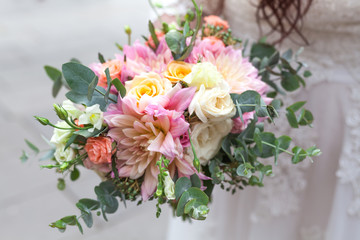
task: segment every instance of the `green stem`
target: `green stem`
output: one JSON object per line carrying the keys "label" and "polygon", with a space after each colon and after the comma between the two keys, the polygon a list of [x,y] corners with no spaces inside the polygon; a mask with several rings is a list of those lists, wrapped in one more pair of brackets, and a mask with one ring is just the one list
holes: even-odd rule
{"label": "green stem", "polygon": [[[96,91],[102,95],[104,96],[106,95],[99,90],[95,88],[95,92]],[[115,103],[117,103],[117,101],[116,101],[110,97],[108,99]]]}

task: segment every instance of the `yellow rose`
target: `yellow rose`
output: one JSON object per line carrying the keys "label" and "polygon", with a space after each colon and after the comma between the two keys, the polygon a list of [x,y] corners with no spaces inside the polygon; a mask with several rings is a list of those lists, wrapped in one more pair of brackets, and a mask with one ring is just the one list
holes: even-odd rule
{"label": "yellow rose", "polygon": [[128,95],[130,94],[136,96],[137,100],[139,101],[143,95],[147,95],[151,97],[154,97],[158,95],[164,95],[172,88],[172,84],[171,83],[168,79],[164,78],[162,78],[159,74],[152,72],[148,72],[150,73],[144,73],[140,75],[135,76],[132,81],[126,81],[125,83],[125,87]]}
{"label": "yellow rose", "polygon": [[223,84],[224,80],[221,74],[217,69],[216,66],[209,62],[205,62],[201,63],[198,63],[193,66],[192,69],[191,73],[187,75],[184,79],[184,80],[189,86],[193,87],[197,87],[197,90],[199,90],[201,85],[204,85],[205,88],[212,88],[219,85]]}
{"label": "yellow rose", "polygon": [[167,66],[167,70],[164,74],[165,77],[169,79],[172,83],[176,83],[179,81],[184,79],[184,77],[188,75],[191,71],[192,65],[184,62],[182,61],[171,61]]}

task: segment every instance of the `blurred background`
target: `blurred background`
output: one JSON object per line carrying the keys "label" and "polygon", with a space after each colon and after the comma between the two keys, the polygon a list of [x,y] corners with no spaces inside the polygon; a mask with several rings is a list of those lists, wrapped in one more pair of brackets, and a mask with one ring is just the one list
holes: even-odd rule
{"label": "blurred background", "polygon": [[100,182],[98,176],[85,169],[81,169],[81,178],[72,184],[68,179],[66,189],[62,192],[56,188],[58,175],[52,170],[40,169],[39,165],[44,163],[31,156],[27,162],[22,164],[19,158],[23,149],[31,153],[24,142],[24,138],[33,142],[41,149],[47,149],[47,144],[41,139],[41,134],[50,139],[53,128],[43,126],[34,120],[33,115],[39,115],[56,122],[55,114],[52,109],[52,103],[61,103],[64,99],[65,91],[61,91],[56,99],[52,99],[51,92],[52,81],[46,76],[43,66],[50,65],[59,68],[73,56],[86,65],[96,61],[98,52],[111,59],[118,51],[114,42],[124,45],[128,40],[122,28],[127,24],[131,26],[134,39],[147,32],[147,22],[151,13],[150,7],[147,0],[75,0],[0,0],[0,121],[1,131],[0,158],[2,165],[0,169],[0,240],[31,239],[111,239],[117,238],[122,239],[165,239],[167,222],[171,213],[167,206],[163,206],[163,215],[156,220],[154,203],[146,203],[138,207],[130,204],[126,209],[121,204],[117,213],[109,216],[108,224],[100,217],[94,216],[94,226],[90,230],[83,224],[85,235],[81,236],[76,227],[69,227],[64,234],[49,227],[48,224],[67,215],[80,214],[74,204],[81,198],[95,198],[93,187]]}

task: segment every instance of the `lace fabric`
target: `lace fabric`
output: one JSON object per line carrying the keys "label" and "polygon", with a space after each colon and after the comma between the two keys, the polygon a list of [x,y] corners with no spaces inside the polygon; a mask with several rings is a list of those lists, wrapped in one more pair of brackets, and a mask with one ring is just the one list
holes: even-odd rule
{"label": "lace fabric", "polygon": [[[286,134],[294,137],[293,141],[300,146],[310,146],[314,143],[325,144],[324,149],[331,151],[334,145],[340,149],[333,150],[333,154],[325,154],[316,161],[321,166],[332,165],[335,170],[327,173],[333,182],[334,186],[327,185],[325,187],[334,189],[335,185],[352,186],[353,194],[351,203],[344,202],[332,202],[330,198],[327,202],[329,208],[340,209],[330,204],[347,204],[347,215],[360,217],[360,78],[358,72],[360,61],[360,49],[359,45],[360,33],[360,0],[345,0],[341,1],[329,0],[314,0],[312,5],[304,21],[303,32],[310,42],[310,46],[306,48],[300,59],[307,61],[313,74],[307,83],[306,89],[290,95],[286,101],[292,99],[303,100],[308,98],[309,104],[317,109],[315,117],[322,120],[312,129],[300,130],[285,128],[286,124],[282,122],[277,122],[275,128],[279,135]],[[309,161],[293,166],[285,155],[279,159],[279,165],[273,169],[275,176],[267,179],[265,183],[266,187],[258,190],[256,195],[253,195],[255,201],[248,216],[252,221],[257,223],[273,221],[282,217],[292,216],[300,227],[296,239],[325,239],[325,231],[332,232],[328,227],[326,222],[330,209],[322,210],[324,215],[323,219],[314,220],[313,224],[306,223],[306,219],[299,210],[313,203],[305,198],[314,199],[307,195],[314,195],[314,191],[323,191],[315,188],[307,189],[313,184],[315,172],[309,179]],[[251,5],[249,0],[225,0],[222,14],[228,21],[235,35],[252,40],[258,39],[259,33],[255,17],[255,8]],[[212,1],[196,1],[203,4],[210,15],[220,1],[210,0]],[[296,49],[300,47],[289,39],[281,47],[285,50],[289,48]],[[325,139],[329,131],[337,132],[333,140]],[[192,2],[188,1],[178,1],[180,5],[188,7]],[[328,191],[327,196],[331,198],[331,194],[335,194],[335,190]],[[321,167],[317,167],[316,171],[321,171]]]}

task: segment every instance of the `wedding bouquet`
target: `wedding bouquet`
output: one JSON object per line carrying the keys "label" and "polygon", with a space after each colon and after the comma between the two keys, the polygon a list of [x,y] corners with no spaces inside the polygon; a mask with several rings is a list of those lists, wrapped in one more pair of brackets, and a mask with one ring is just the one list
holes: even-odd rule
{"label": "wedding bouquet", "polygon": [[[288,154],[294,164],[321,153],[315,146],[305,149],[295,145],[290,149],[291,138],[287,136],[276,137],[273,132],[265,132],[266,122],[271,124],[278,115],[278,109],[284,105],[286,116],[291,127],[297,128],[304,125],[311,125],[313,118],[311,112],[303,108],[305,102],[290,103],[277,100],[277,94],[295,90],[305,83],[301,75],[307,77],[312,74],[308,71],[302,71],[303,64],[295,58],[297,67],[293,67],[291,63],[293,53],[290,49],[282,55],[271,45],[262,40],[253,44],[248,55],[245,42],[233,37],[227,22],[216,16],[206,16],[202,27],[201,11],[193,1],[196,13],[189,12],[178,24],[163,23],[160,31],[149,21],[150,36],[145,38],[145,45],[138,40],[123,47],[119,46],[123,54],[117,54],[114,59],[107,60],[99,53],[99,62],[84,67],[76,58],[62,65],[62,71],[50,66],[44,66],[48,75],[54,82],[53,93],[55,97],[62,85],[70,90],[66,93],[67,100],[60,104],[55,104],[54,109],[60,121],[52,124],[47,118],[34,116],[40,123],[55,128],[49,144],[54,147],[46,156],[52,163],[41,167],[52,169],[63,176],[57,184],[60,190],[65,188],[65,176],[70,175],[70,180],[76,180],[82,167],[95,171],[103,180],[95,189],[97,199],[81,198],[76,205],[82,214],[67,216],[49,225],[64,232],[68,225],[76,225],[82,233],[81,218],[89,228],[93,225],[93,211],[107,219],[107,215],[116,212],[120,202],[157,200],[156,217],[161,213],[160,205],[169,203],[178,217],[204,220],[209,212],[208,204],[214,184],[235,194],[237,189],[242,189],[246,186],[263,186],[263,178],[272,174],[272,165],[265,164],[261,159],[273,157],[275,166],[280,153]],[[28,145],[38,153],[38,148],[27,140]],[[196,26],[193,30],[189,24],[196,21]],[[126,27],[126,32],[130,37],[131,29]],[[25,151],[21,159],[28,158]]]}

